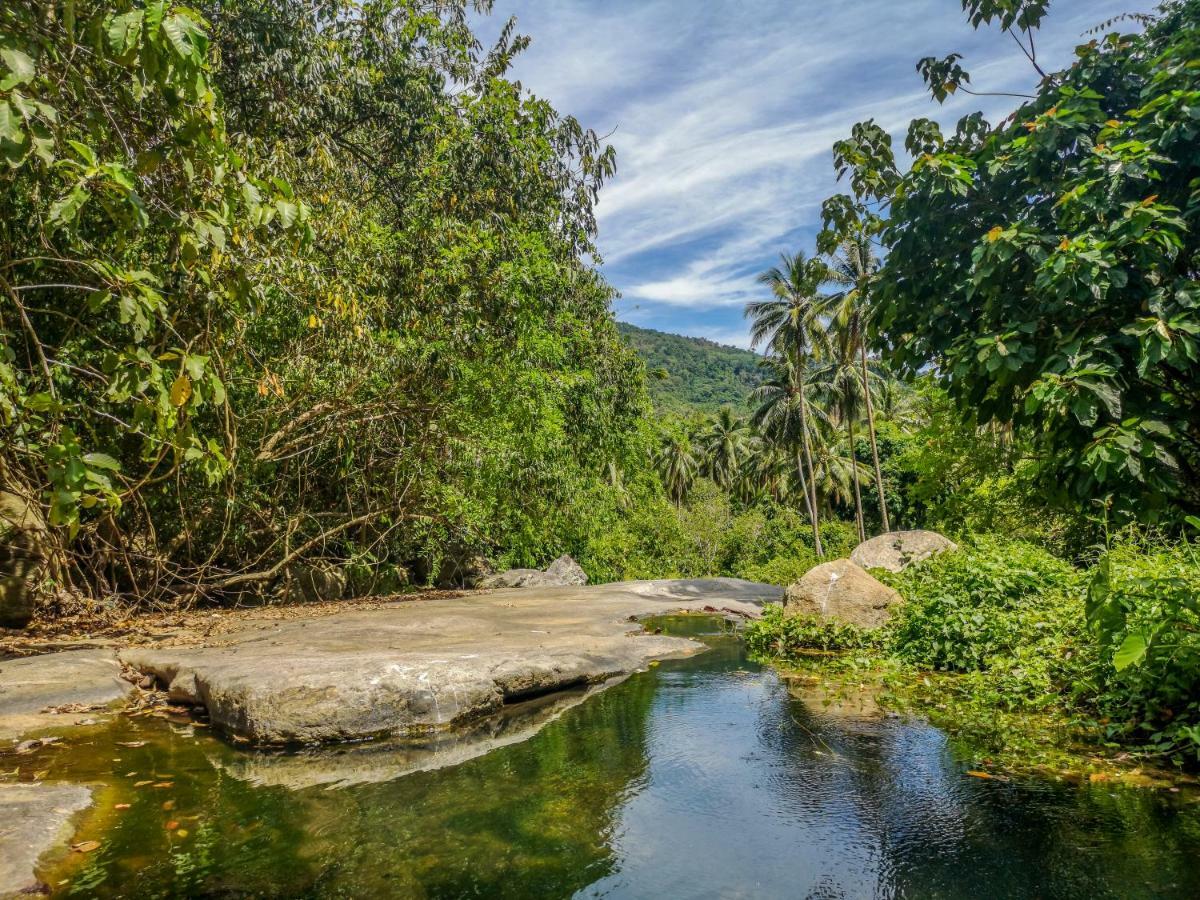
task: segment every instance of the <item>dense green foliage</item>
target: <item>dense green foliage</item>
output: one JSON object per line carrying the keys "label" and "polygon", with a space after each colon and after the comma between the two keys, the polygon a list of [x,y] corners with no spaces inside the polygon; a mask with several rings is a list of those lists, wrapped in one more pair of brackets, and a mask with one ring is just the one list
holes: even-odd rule
{"label": "dense green foliage", "polygon": [[[927,119],[912,121],[904,147],[914,160],[908,172],[899,171],[889,137],[875,122],[862,123],[834,149],[839,172],[847,175],[855,195],[834,197],[825,206],[826,245],[862,223],[882,242],[888,258],[876,285],[879,342],[910,372],[933,364],[950,393],[978,422],[1014,427],[1038,448],[1043,487],[1070,504],[1110,497],[1121,516],[1178,521],[1182,511],[1200,509],[1200,244],[1200,68],[1200,2],[1168,2],[1142,35],[1111,33],[1082,45],[1071,68],[1042,78],[1035,97],[995,128],[976,115],[963,118],[952,136]],[[967,81],[956,59],[923,61],[921,70],[939,100]],[[1035,4],[979,2],[981,22]],[[1016,22],[1030,40],[1042,11]]]}
{"label": "dense green foliage", "polygon": [[[1086,734],[1193,765],[1200,760],[1200,646],[1196,642],[1200,570],[1195,542],[1184,533],[1200,501],[1200,245],[1196,240],[1200,194],[1200,1],[1170,0],[1155,15],[1114,20],[1098,30],[1066,71],[1048,74],[1038,65],[1033,34],[1047,9],[1042,0],[963,0],[973,26],[996,23],[1016,40],[1040,77],[1035,94],[997,127],[968,115],[949,136],[927,118],[911,122],[905,146],[912,165],[902,172],[889,134],[874,122],[861,123],[834,148],[835,165],[852,192],[826,201],[820,250],[877,245],[884,265],[841,271],[844,296],[857,293],[858,309],[822,320],[811,277],[789,306],[793,355],[816,362],[789,383],[800,398],[815,372],[837,373],[814,395],[852,422],[857,396],[873,397],[865,348],[859,377],[838,345],[865,330],[874,348],[917,384],[905,405],[867,428],[878,440],[878,485],[898,521],[946,530],[964,548],[888,577],[907,600],[884,631],[870,636],[828,623],[772,615],[750,629],[751,645],[766,655],[837,649],[913,672],[954,673],[951,708],[976,722],[997,709],[1073,719]],[[971,83],[958,54],[922,60],[917,67],[938,102]],[[1103,34],[1120,20],[1143,24],[1142,34]],[[1133,520],[1141,525],[1110,537],[1109,525]],[[1146,532],[1147,522],[1167,527],[1166,533]]]}
{"label": "dense green foliage", "polygon": [[[901,671],[957,673],[953,690],[980,709],[1004,709],[1025,714],[1051,713],[1071,721],[1095,742],[1117,742],[1192,765],[1200,761],[1200,689],[1195,674],[1200,665],[1196,608],[1200,577],[1200,548],[1192,542],[1172,546],[1126,535],[1086,571],[1028,543],[990,538],[974,539],[959,550],[911,567],[899,575],[877,572],[906,598],[897,615],[878,633],[866,633],[851,627],[774,613],[748,627],[750,645],[757,653],[787,658],[813,651],[867,649],[901,665]],[[1101,603],[1121,622],[1107,622],[1094,610]],[[1146,629],[1154,630],[1158,640],[1143,640]]]}
{"label": "dense green foliage", "polygon": [[1150,540],[1120,543],[1102,557],[1092,577],[1088,595],[1089,619],[1115,671],[1101,705],[1109,720],[1108,733],[1124,739],[1150,743],[1158,752],[1169,753],[1181,744],[1193,747],[1200,755],[1200,685],[1196,674],[1200,671],[1200,544],[1193,542],[1167,546]]}
{"label": "dense green foliage", "polygon": [[591,269],[592,203],[614,160],[595,136],[503,77],[509,60],[525,43],[506,28],[496,48],[484,53],[466,25],[466,0],[324,0],[211,0],[200,14],[165,2],[18,2],[0,10],[0,138],[6,163],[0,182],[0,433],[3,488],[46,503],[57,540],[57,580],[97,594],[119,593],[158,600],[262,590],[295,562],[345,562],[367,585],[435,571],[439,556],[479,549],[521,563],[539,561],[586,541],[596,506],[618,502],[606,472],[629,457],[641,458],[642,375],[611,321],[609,289]]}
{"label": "dense green foliage", "polygon": [[637,352],[647,369],[649,393],[656,409],[684,415],[696,411],[714,414],[723,406],[743,410],[748,396],[761,380],[759,368],[760,357],[749,351],[716,343],[706,339],[670,334],[621,322],[617,327],[623,339]]}

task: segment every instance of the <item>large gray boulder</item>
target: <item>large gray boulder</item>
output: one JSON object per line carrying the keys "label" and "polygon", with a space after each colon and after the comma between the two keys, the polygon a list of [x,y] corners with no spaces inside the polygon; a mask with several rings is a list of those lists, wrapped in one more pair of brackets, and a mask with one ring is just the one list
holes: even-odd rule
{"label": "large gray boulder", "polygon": [[815,566],[787,590],[785,597],[785,613],[792,615],[807,615],[829,621],[871,629],[881,626],[890,618],[892,607],[902,601],[900,594],[877,580],[857,564],[846,558]]}
{"label": "large gray boulder", "polygon": [[909,530],[889,532],[870,539],[860,544],[852,551],[850,559],[864,569],[879,568],[898,573],[909,565],[922,561],[942,552],[957,550],[957,545],[939,533],[925,530]]}
{"label": "large gray boulder", "polygon": [[587,584],[588,576],[579,564],[569,555],[564,554],[552,562],[546,569],[546,574],[563,580],[566,584],[577,585]]}
{"label": "large gray boulder", "polygon": [[518,568],[485,577],[477,581],[477,587],[483,589],[546,587],[558,587],[567,586],[568,582],[562,578],[540,570]]}
{"label": "large gray boulder", "polygon": [[24,627],[32,619],[35,609],[39,584],[45,576],[49,554],[49,532],[37,506],[17,494],[7,491],[0,491],[0,627]]}
{"label": "large gray boulder", "polygon": [[70,839],[73,829],[71,825],[72,816],[91,805],[91,790],[79,785],[0,784],[0,897],[48,893],[49,889],[39,884],[35,871],[39,859],[46,853],[62,846]]}

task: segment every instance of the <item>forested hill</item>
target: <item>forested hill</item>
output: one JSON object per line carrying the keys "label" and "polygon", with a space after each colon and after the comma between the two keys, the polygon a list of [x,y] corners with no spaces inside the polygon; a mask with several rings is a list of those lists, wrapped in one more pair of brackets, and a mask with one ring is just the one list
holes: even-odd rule
{"label": "forested hill", "polygon": [[716,343],[707,339],[682,336],[639,327],[623,322],[617,324],[620,334],[646,363],[649,391],[657,408],[675,411],[699,410],[714,411],[725,404],[744,410],[747,405],[747,396],[760,381],[757,355],[749,351]]}

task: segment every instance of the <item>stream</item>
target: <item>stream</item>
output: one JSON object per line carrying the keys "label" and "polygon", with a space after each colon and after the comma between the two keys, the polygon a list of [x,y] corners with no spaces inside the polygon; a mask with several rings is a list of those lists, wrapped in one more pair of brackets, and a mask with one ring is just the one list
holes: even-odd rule
{"label": "stream", "polygon": [[100,842],[92,852],[67,854],[40,873],[56,896],[149,897],[1022,898],[1192,898],[1200,896],[1200,799],[1193,794],[1038,779],[988,780],[968,776],[941,731],[919,720],[884,716],[875,708],[817,700],[746,657],[741,640],[722,632],[719,619],[663,619],[669,633],[700,634],[712,649],[687,659],[664,662],[602,691],[558,695],[523,704],[502,719],[433,746],[364,746],[297,754],[250,753],[229,746],[181,717],[127,719],[70,739],[21,762],[22,776],[93,784],[95,804],[74,839]]}

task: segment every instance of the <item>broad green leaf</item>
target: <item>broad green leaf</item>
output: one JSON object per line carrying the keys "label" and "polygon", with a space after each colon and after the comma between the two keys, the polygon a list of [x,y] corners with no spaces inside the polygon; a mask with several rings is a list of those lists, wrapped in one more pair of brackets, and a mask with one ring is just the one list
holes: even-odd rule
{"label": "broad green leaf", "polygon": [[67,144],[74,149],[76,153],[84,163],[93,168],[98,165],[98,160],[94,150],[86,144],[73,140],[68,140]]}
{"label": "broad green leaf", "polygon": [[171,46],[181,58],[190,59],[196,55],[191,39],[191,22],[184,16],[177,13],[162,19],[161,30],[166,35]]}
{"label": "broad green leaf", "polygon": [[103,453],[96,452],[86,454],[82,457],[83,461],[92,468],[103,469],[114,472],[119,471],[119,463],[112,457]]}
{"label": "broad green leaf", "polygon": [[33,59],[21,50],[14,48],[0,49],[0,61],[3,61],[9,72],[7,76],[0,80],[0,90],[10,90],[17,85],[24,84],[32,80],[36,71]]}
{"label": "broad green leaf", "polygon": [[1139,630],[1128,634],[1114,655],[1112,660],[1115,669],[1119,672],[1131,666],[1140,664],[1145,657],[1148,649],[1148,643],[1146,635]]}
{"label": "broad green leaf", "polygon": [[78,183],[69,193],[51,205],[49,212],[49,220],[52,225],[61,226],[69,224],[75,220],[79,212],[90,196],[87,190]]}
{"label": "broad green leaf", "polygon": [[280,221],[285,228],[291,228],[297,220],[299,212],[299,207],[294,203],[289,201],[281,200],[275,204],[279,214]]}
{"label": "broad green leaf", "polygon": [[143,10],[135,9],[121,15],[113,17],[107,29],[107,36],[111,50],[117,57],[123,57],[137,45],[140,37],[143,15]]}

